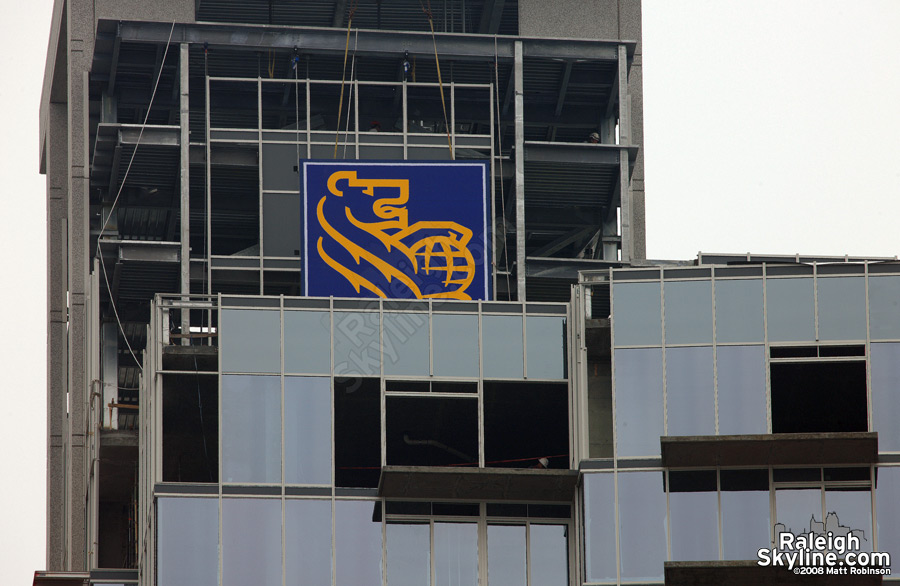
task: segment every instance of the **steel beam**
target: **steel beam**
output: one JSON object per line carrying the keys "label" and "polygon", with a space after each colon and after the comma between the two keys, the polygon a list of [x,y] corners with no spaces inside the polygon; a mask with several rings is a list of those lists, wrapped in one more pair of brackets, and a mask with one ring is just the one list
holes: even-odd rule
{"label": "steel beam", "polygon": [[539,141],[528,141],[524,143],[525,162],[534,162],[566,163],[615,166],[619,164],[620,159],[624,157],[626,164],[632,164],[636,158],[638,147],[623,148],[615,145],[568,143],[555,143]]}
{"label": "steel beam", "polygon": [[501,19],[505,3],[505,0],[489,0],[484,3],[480,20],[479,25],[478,33],[483,34],[496,34],[499,29]]}
{"label": "steel beam", "polygon": [[[179,43],[208,44],[215,47],[241,47],[253,50],[277,49],[290,50],[297,46],[307,54],[343,54],[346,42],[346,31],[330,28],[310,28],[251,25],[227,25],[192,23],[176,23],[172,36],[172,42]],[[618,57],[617,46],[625,46],[632,54],[637,42],[630,41],[624,42],[500,37],[466,34],[436,33],[437,50],[442,58],[492,61],[496,58],[508,61],[514,59],[514,43],[523,43],[523,55],[530,58],[548,58],[617,61]],[[435,49],[430,32],[359,30],[357,55],[370,55],[394,56],[406,49],[413,55],[434,55]],[[172,27],[171,23],[123,21],[118,24],[118,35],[123,42],[166,43]]]}
{"label": "steel beam", "polygon": [[562,111],[567,91],[573,65],[573,61],[566,61],[563,76],[562,82],[561,82],[555,110],[555,116],[559,117]]}
{"label": "steel beam", "polygon": [[517,300],[521,302],[526,300],[525,258],[525,186],[524,165],[525,161],[523,81],[523,45],[522,41],[515,41],[514,77],[515,97],[515,190],[516,256]]}

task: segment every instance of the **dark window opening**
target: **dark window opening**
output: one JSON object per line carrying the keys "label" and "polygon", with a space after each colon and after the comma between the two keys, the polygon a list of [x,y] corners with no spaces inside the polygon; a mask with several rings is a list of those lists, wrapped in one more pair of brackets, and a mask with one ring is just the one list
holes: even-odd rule
{"label": "dark window opening", "polygon": [[569,466],[568,397],[567,383],[484,382],[484,425],[485,465],[489,467],[534,468],[546,467],[566,470]]}
{"label": "dark window opening", "polygon": [[700,470],[698,471],[669,471],[669,492],[715,492],[717,488],[716,470]]}
{"label": "dark window opening", "polygon": [[103,464],[99,470],[98,553],[98,567],[107,568],[136,568],[137,548],[136,532],[134,523],[137,518],[138,448],[137,430],[121,430],[101,431],[100,459]]}
{"label": "dark window opening", "polygon": [[377,487],[379,482],[381,454],[380,449],[380,380],[373,378],[357,378],[335,378],[334,386],[335,484],[341,487]]}
{"label": "dark window opening", "polygon": [[472,398],[412,397],[388,397],[386,403],[386,424],[387,464],[392,465],[433,466],[478,466],[478,426],[477,401]]}
{"label": "dark window opening", "polygon": [[769,491],[769,474],[767,469],[750,469],[748,470],[720,470],[720,486],[722,491]]}
{"label": "dark window opening", "polygon": [[181,374],[177,375],[163,375],[163,482],[189,482],[212,483],[218,482],[218,382],[216,376],[205,374]]}
{"label": "dark window opening", "polygon": [[477,393],[478,389],[476,382],[423,381],[389,381],[386,382],[386,390],[388,393],[393,392],[409,392],[426,393],[430,392],[439,393]]}
{"label": "dark window opening", "polygon": [[772,363],[771,368],[771,402],[773,433],[864,432],[868,430],[866,387],[866,366],[864,362],[822,362],[818,363]]}

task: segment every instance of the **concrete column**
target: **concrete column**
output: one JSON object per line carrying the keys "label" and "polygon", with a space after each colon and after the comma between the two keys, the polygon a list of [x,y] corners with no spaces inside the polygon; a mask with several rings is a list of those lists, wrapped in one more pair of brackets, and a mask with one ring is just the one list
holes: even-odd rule
{"label": "concrete column", "polygon": [[85,413],[88,397],[88,354],[85,349],[91,344],[86,320],[87,310],[86,305],[89,268],[89,150],[88,146],[89,134],[88,74],[93,53],[94,25],[93,3],[85,0],[68,0],[67,5],[68,49],[68,73],[67,84],[68,106],[68,188],[69,203],[67,212],[68,238],[69,343],[68,347],[69,431],[67,439],[69,453],[67,477],[68,515],[67,521],[68,555],[66,570],[81,571],[86,568],[85,519],[87,453],[85,449]]}
{"label": "concrete column", "polygon": [[[621,262],[628,263],[632,261],[634,248],[632,237],[632,214],[631,183],[628,152],[625,148],[619,150],[620,164],[619,174],[621,231],[622,240],[621,247]],[[618,78],[617,83],[619,94],[618,98],[619,110],[619,144],[623,146],[631,146],[630,108],[628,94],[628,72],[627,49],[625,45],[618,45]]]}
{"label": "concrete column", "polygon": [[618,38],[637,42],[628,77],[628,92],[630,103],[630,128],[631,144],[639,147],[636,161],[631,173],[631,240],[633,245],[632,260],[642,260],[646,258],[645,207],[643,137],[643,96],[642,73],[642,21],[640,0],[618,0]]}
{"label": "concrete column", "polygon": [[[180,58],[179,62],[180,82],[180,142],[181,168],[180,187],[180,227],[181,249],[181,294],[190,295],[190,178],[189,174],[190,160],[189,101],[189,45],[185,43],[180,45]],[[190,322],[190,312],[184,309],[181,316],[181,334],[189,334]],[[182,338],[182,345],[189,345],[191,341],[187,338]]]}
{"label": "concrete column", "polygon": [[46,184],[47,188],[47,308],[48,314],[47,347],[47,498],[46,538],[47,546],[46,568],[50,571],[63,570],[65,525],[65,433],[67,376],[67,327],[65,251],[68,183],[67,108],[66,103],[49,103],[48,115]]}
{"label": "concrete column", "polygon": [[515,205],[516,237],[516,257],[517,301],[526,301],[525,232],[525,217],[524,136],[523,77],[523,46],[521,41],[516,41],[514,47],[515,128]]}

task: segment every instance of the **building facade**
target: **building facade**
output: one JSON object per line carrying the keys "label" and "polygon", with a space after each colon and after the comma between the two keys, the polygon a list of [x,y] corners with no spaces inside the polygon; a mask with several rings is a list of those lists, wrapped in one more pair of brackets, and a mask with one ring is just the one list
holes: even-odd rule
{"label": "building facade", "polygon": [[[863,552],[900,551],[900,437],[892,423],[900,413],[900,266],[889,259],[707,256],[681,263],[647,262],[644,248],[640,6],[639,0],[545,3],[532,0],[259,1],[69,2],[56,2],[41,111],[41,166],[48,188],[48,560],[34,583],[114,584],[397,584],[472,585],[757,583],[793,579],[789,572],[767,574],[752,561],[780,533],[820,527],[860,537]],[[416,215],[419,200],[450,215],[465,207],[440,189],[462,190],[462,167],[484,174],[479,226]],[[328,216],[327,197],[371,201],[383,187],[401,194],[370,205],[369,245],[347,240],[335,221],[362,228],[359,218]],[[429,274],[443,258],[447,291],[433,293],[387,256],[400,250]],[[462,279],[451,274],[463,242],[480,242]],[[311,197],[316,165],[334,168],[320,202]],[[382,283],[347,268],[366,264],[381,268]],[[414,167],[433,186],[419,192],[405,174]],[[417,229],[439,230],[413,244],[403,239]],[[318,275],[335,267],[343,288]]]}

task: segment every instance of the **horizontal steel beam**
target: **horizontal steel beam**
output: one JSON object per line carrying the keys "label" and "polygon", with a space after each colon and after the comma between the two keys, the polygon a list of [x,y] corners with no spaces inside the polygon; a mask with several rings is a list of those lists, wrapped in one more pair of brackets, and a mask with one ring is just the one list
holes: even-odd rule
{"label": "horizontal steel beam", "polygon": [[577,280],[581,271],[594,271],[614,267],[620,267],[622,263],[599,260],[583,259],[566,259],[531,257],[526,257],[526,275],[529,277],[552,278],[571,280]]}
{"label": "horizontal steel beam", "polygon": [[530,141],[525,141],[525,162],[534,162],[566,163],[604,165],[619,165],[621,151],[627,151],[630,165],[636,158],[638,147],[624,147],[619,145],[560,143]]}
{"label": "horizontal steel beam", "polygon": [[[172,43],[208,44],[215,47],[229,47],[253,49],[278,49],[291,50],[295,47],[306,53],[330,53],[343,54],[346,44],[346,31],[335,28],[281,27],[260,25],[176,24],[173,31],[171,23],[124,21],[118,23],[118,35],[122,42],[166,43],[172,30]],[[514,42],[521,39],[525,58],[571,59],[617,61],[617,46],[625,45],[629,54],[633,54],[636,43],[632,41],[602,41],[563,39],[538,39],[485,35],[437,33],[436,38],[437,52],[444,59],[500,60],[509,61],[513,59]],[[413,55],[434,55],[435,49],[430,33],[404,31],[358,30],[357,55],[397,55],[407,51]]]}

